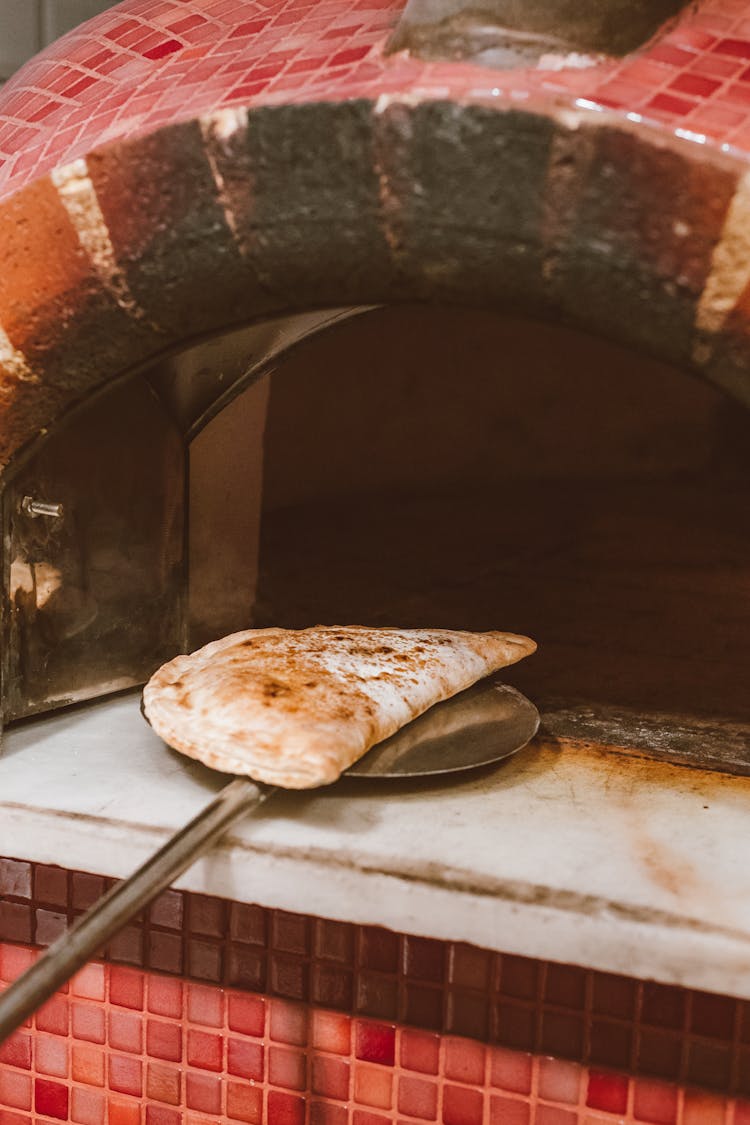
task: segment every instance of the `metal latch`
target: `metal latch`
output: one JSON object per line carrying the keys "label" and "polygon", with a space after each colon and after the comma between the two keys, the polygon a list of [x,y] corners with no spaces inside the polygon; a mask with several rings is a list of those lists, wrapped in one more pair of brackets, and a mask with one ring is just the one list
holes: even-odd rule
{"label": "metal latch", "polygon": [[64,513],[64,508],[62,503],[37,500],[28,495],[23,497],[21,504],[21,511],[25,514],[33,518],[44,517],[57,519],[62,517]]}

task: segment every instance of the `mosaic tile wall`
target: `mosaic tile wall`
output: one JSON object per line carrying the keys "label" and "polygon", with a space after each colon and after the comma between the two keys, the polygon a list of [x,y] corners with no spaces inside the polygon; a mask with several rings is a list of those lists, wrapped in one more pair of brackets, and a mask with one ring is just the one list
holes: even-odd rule
{"label": "mosaic tile wall", "polygon": [[422,62],[403,55],[384,57],[383,49],[401,9],[401,0],[170,0],[128,0],[65,36],[16,74],[0,93],[0,194],[6,194],[62,162],[85,154],[106,141],[150,131],[171,122],[229,107],[406,94],[427,98],[510,99],[514,102],[574,104],[634,115],[694,139],[750,150],[750,0],[702,0],[686,7],[681,18],[648,46],[622,60],[603,59],[595,65],[548,70],[492,70],[467,64]]}
{"label": "mosaic tile wall", "polygon": [[[366,927],[337,923],[194,894],[168,891],[107,952],[108,963],[91,964],[0,1049],[0,1125],[21,1125],[33,1120],[68,1120],[87,1125],[198,1125],[228,1121],[282,1125],[381,1125],[435,1120],[450,1125],[595,1125],[613,1121],[668,1125],[750,1125],[750,1004],[721,997]],[[102,893],[107,881],[98,876],[8,859],[0,861],[0,983],[11,982],[64,926]]]}

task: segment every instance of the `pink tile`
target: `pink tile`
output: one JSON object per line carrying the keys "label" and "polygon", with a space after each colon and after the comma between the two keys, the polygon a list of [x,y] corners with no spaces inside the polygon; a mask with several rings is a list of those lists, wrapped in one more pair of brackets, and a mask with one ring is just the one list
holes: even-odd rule
{"label": "pink tile", "polygon": [[329,1098],[345,1101],[349,1098],[350,1078],[350,1066],[348,1062],[336,1057],[332,1057],[319,1054],[313,1054],[311,1059],[312,1071],[311,1083],[313,1092]]}
{"label": "pink tile", "polygon": [[404,1069],[429,1074],[438,1074],[440,1040],[438,1036],[405,1028],[400,1032],[400,1064]]}
{"label": "pink tile", "polygon": [[34,1059],[37,1072],[46,1075],[62,1078],[66,1078],[68,1074],[68,1042],[64,1038],[43,1034],[36,1034],[34,1042]]}
{"label": "pink tile", "polygon": [[541,1058],[539,1062],[538,1091],[541,1097],[550,1101],[572,1104],[577,1104],[580,1094],[582,1075],[582,1068],[576,1064],[552,1058]]}
{"label": "pink tile", "polygon": [[92,963],[81,969],[71,981],[71,993],[75,996],[95,1000],[103,1001],[105,997],[105,970],[103,965]]}
{"label": "pink tile", "polygon": [[443,1090],[443,1125],[482,1125],[484,1100],[481,1092],[463,1087],[446,1084]]}
{"label": "pink tile", "polygon": [[153,1013],[177,1019],[182,1017],[183,995],[183,985],[181,981],[150,975],[148,985],[148,1010]]}
{"label": "pink tile", "polygon": [[71,1093],[71,1110],[70,1114],[71,1120],[79,1125],[102,1125],[106,1118],[106,1102],[103,1094],[96,1090],[73,1087]]}
{"label": "pink tile", "polygon": [[350,1050],[351,1034],[351,1019],[347,1016],[322,1011],[314,1010],[312,1014],[312,1044],[317,1049],[340,1055],[348,1055]]}
{"label": "pink tile", "polygon": [[116,1050],[132,1053],[138,1053],[142,1052],[143,1034],[143,1021],[140,1015],[126,1011],[110,1010],[109,1019],[108,1039],[110,1047]]}
{"label": "pink tile", "polygon": [[269,1062],[268,1079],[271,1084],[289,1089],[300,1090],[304,1089],[306,1084],[306,1058],[303,1052],[272,1045],[269,1049]]}
{"label": "pink tile", "polygon": [[36,1013],[34,1020],[37,1030],[49,1032],[56,1035],[67,1035],[69,1028],[69,1003],[67,999],[59,996],[55,996],[39,1009]]}
{"label": "pink tile", "polygon": [[108,1062],[109,1089],[136,1097],[140,1097],[142,1093],[142,1065],[140,1060],[124,1055],[110,1054]]}
{"label": "pink tile", "polygon": [[147,1021],[146,1036],[146,1053],[151,1057],[176,1062],[180,1061],[182,1057],[183,1029],[181,1025],[166,1021],[153,1019]]}
{"label": "pink tile", "polygon": [[532,1056],[527,1053],[499,1047],[495,1047],[490,1050],[490,1081],[493,1086],[509,1091],[520,1093],[529,1093],[531,1089],[532,1073]]}
{"label": "pink tile", "polygon": [[224,993],[217,988],[195,984],[188,984],[188,993],[187,1015],[191,1022],[213,1027],[221,1027],[224,1017]]}
{"label": "pink tile", "polygon": [[104,1043],[106,1038],[105,1023],[105,1013],[104,1008],[94,1003],[74,1002],[71,1007],[71,1027],[74,1038],[100,1044]]}
{"label": "pink tile", "polygon": [[433,1121],[437,1120],[438,1098],[438,1086],[436,1082],[410,1076],[402,1075],[398,1082],[398,1094],[397,1107],[398,1111],[420,1120]]}
{"label": "pink tile", "polygon": [[357,1064],[354,1068],[354,1099],[356,1104],[381,1109],[391,1109],[393,1095],[393,1075],[391,1070],[376,1066],[369,1066],[365,1064]]}
{"label": "pink tile", "polygon": [[269,1005],[270,1009],[269,1032],[271,1039],[283,1043],[300,1046],[306,1044],[308,1037],[309,1012],[304,1005],[285,1001],[273,998]]}
{"label": "pink tile", "polygon": [[74,1082],[92,1086],[102,1087],[105,1082],[105,1055],[103,1050],[92,1045],[81,1043],[74,1043],[71,1052],[71,1071]]}
{"label": "pink tile", "polygon": [[647,1122],[651,1125],[674,1125],[677,1120],[678,1106],[678,1094],[677,1087],[666,1083],[640,1078],[636,1078],[634,1084],[634,1116],[637,1121]]}
{"label": "pink tile", "polygon": [[26,1074],[0,1069],[0,1105],[23,1110],[30,1110],[32,1101],[32,1082],[30,1076]]}
{"label": "pink tile", "polygon": [[474,1085],[483,1085],[485,1076],[485,1062],[486,1052],[483,1046],[470,1040],[447,1037],[444,1040],[444,1061],[445,1075],[449,1079]]}
{"label": "pink tile", "polygon": [[489,1125],[530,1125],[530,1110],[529,1103],[524,1100],[502,1097],[493,1095],[490,1099],[490,1108]]}
{"label": "pink tile", "polygon": [[219,1076],[206,1074],[199,1074],[188,1072],[185,1079],[186,1097],[186,1102],[189,1109],[195,1109],[211,1114],[217,1114],[221,1112],[221,1080]]}
{"label": "pink tile", "polygon": [[191,1029],[187,1031],[187,1064],[203,1070],[219,1071],[222,1069],[223,1049],[223,1038],[219,1035],[197,1030]]}
{"label": "pink tile", "polygon": [[260,1043],[231,1037],[227,1042],[227,1069],[229,1073],[254,1081],[262,1081],[264,1072],[264,1046]]}
{"label": "pink tile", "polygon": [[144,1005],[144,974],[137,970],[116,966],[112,966],[109,971],[110,982],[109,987],[109,997],[112,1004],[140,1010]]}

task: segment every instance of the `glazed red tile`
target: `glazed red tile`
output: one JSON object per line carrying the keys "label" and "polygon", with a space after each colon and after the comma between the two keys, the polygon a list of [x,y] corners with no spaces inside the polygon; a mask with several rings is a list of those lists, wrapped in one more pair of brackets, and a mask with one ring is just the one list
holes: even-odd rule
{"label": "glazed red tile", "polygon": [[349,1119],[347,1107],[329,1102],[321,1102],[313,1099],[310,1103],[310,1125],[348,1125]]}
{"label": "glazed red tile", "polygon": [[401,1075],[398,1080],[397,1107],[399,1112],[424,1121],[433,1121],[437,1120],[438,1104],[438,1086],[436,1082],[407,1075]]}
{"label": "glazed red tile", "polygon": [[589,1073],[586,1097],[586,1105],[596,1109],[606,1110],[611,1113],[623,1113],[627,1110],[628,1088],[628,1079],[620,1075],[593,1071]]}
{"label": "glazed red tile", "polygon": [[537,1105],[535,1116],[535,1125],[578,1125],[579,1120],[579,1116],[577,1112],[555,1106],[546,1105],[541,1103]]}
{"label": "glazed red tile", "polygon": [[680,93],[684,93],[696,97],[706,97],[714,93],[723,84],[719,81],[699,74],[686,72],[679,75],[670,82],[668,89]]}
{"label": "glazed red tile", "polygon": [[712,46],[712,50],[720,54],[743,59],[750,59],[750,40],[746,39],[722,38]]}
{"label": "glazed red tile", "polygon": [[141,1053],[143,1042],[143,1023],[141,1015],[125,1011],[110,1010],[108,1022],[108,1043],[113,1049],[130,1053]]}
{"label": "glazed red tile", "polygon": [[395,1027],[389,1025],[357,1020],[355,1026],[355,1054],[358,1059],[382,1064],[388,1066],[393,1066],[395,1061]]}
{"label": "glazed red tile", "polygon": [[252,1087],[246,1084],[229,1081],[227,1085],[227,1115],[230,1120],[244,1122],[250,1125],[262,1125],[263,1119],[263,1092],[260,1088]]}
{"label": "glazed red tile", "polygon": [[140,1060],[126,1055],[110,1054],[108,1058],[108,1085],[111,1090],[136,1097],[140,1097],[142,1093],[142,1064]]}
{"label": "glazed red tile", "polygon": [[231,994],[228,999],[228,1025],[230,1029],[259,1038],[264,1034],[266,1019],[266,1002],[260,997]]}
{"label": "glazed red tile", "polygon": [[187,1072],[185,1079],[185,1091],[186,1103],[188,1108],[202,1111],[211,1114],[221,1113],[221,1080],[217,1075],[201,1073]]}
{"label": "glazed red tile", "polygon": [[646,1122],[650,1125],[675,1125],[678,1118],[678,1093],[676,1088],[665,1083],[638,1078],[634,1081],[634,1092],[633,1113],[636,1120]]}
{"label": "glazed red tile", "polygon": [[118,965],[112,965],[109,971],[109,1002],[120,1007],[142,1009],[144,1005],[145,987],[143,973],[132,969],[124,969]]}
{"label": "glazed red tile", "polygon": [[484,1108],[484,1099],[481,1092],[464,1087],[447,1084],[443,1088],[443,1096],[442,1113],[443,1125],[482,1125]]}
{"label": "glazed red tile", "polygon": [[148,982],[148,998],[147,1007],[149,1012],[177,1019],[181,1019],[183,1007],[183,982],[163,977],[151,976]]}
{"label": "glazed red tile", "polygon": [[141,1117],[141,1108],[139,1103],[119,1099],[111,1096],[108,1100],[108,1119],[109,1125],[140,1125]]}
{"label": "glazed red tile", "polygon": [[175,1105],[180,1104],[182,1087],[182,1075],[181,1070],[173,1065],[149,1061],[146,1068],[146,1095],[149,1100]]}
{"label": "glazed red tile", "polygon": [[147,1105],[145,1108],[145,1125],[182,1125],[183,1115],[180,1111],[163,1106],[155,1105]]}
{"label": "glazed red tile", "polygon": [[686,1090],[684,1096],[682,1118],[682,1125],[725,1125],[726,1117],[726,1106],[722,1098],[696,1091]]}
{"label": "glazed red tile", "polygon": [[67,1120],[69,1108],[69,1092],[68,1087],[60,1083],[38,1077],[34,1082],[34,1108],[38,1114],[58,1120]]}
{"label": "glazed red tile", "polygon": [[37,1011],[34,1017],[34,1022],[38,1031],[43,1031],[62,1036],[68,1034],[69,1026],[69,1001],[63,996],[58,995],[52,998]]}
{"label": "glazed red tile", "polygon": [[531,1120],[530,1113],[530,1107],[527,1102],[494,1095],[490,1097],[489,1114],[489,1125],[530,1125]]}
{"label": "glazed red tile", "polygon": [[181,1025],[163,1020],[149,1019],[146,1026],[146,1053],[151,1057],[176,1062],[181,1060],[183,1048],[183,1029]]}
{"label": "glazed red tile", "polygon": [[294,1090],[304,1090],[306,1083],[306,1055],[302,1051],[271,1045],[268,1051],[268,1081],[273,1085]]}
{"label": "glazed red tile", "polygon": [[353,1086],[354,1099],[357,1104],[380,1109],[390,1109],[392,1104],[394,1079],[392,1071],[380,1067],[363,1064],[354,1065]]}
{"label": "glazed red tile", "polygon": [[[340,1055],[348,1055],[350,1051],[351,1037],[351,1019],[347,1016],[315,1010],[312,1013],[312,1044],[315,1049],[329,1052]],[[404,1035],[410,1034],[404,1031]]]}
{"label": "glazed red tile", "polygon": [[304,1125],[305,1115],[305,1100],[301,1097],[283,1092],[271,1090],[268,1095],[268,1121],[273,1121],[275,1125]]}
{"label": "glazed red tile", "polygon": [[80,1043],[73,1043],[71,1050],[71,1074],[74,1081],[93,1086],[103,1086],[105,1082],[105,1054],[103,1050],[96,1046]]}
{"label": "glazed red tile", "polygon": [[312,1060],[311,1087],[314,1093],[343,1101],[348,1099],[350,1084],[350,1064],[342,1059],[313,1053]]}
{"label": "glazed red tile", "polygon": [[0,1104],[4,1106],[24,1110],[30,1110],[32,1102],[32,1081],[29,1075],[7,1070],[0,1070]]}
{"label": "glazed red tile", "polygon": [[448,1079],[479,1086],[484,1084],[485,1074],[486,1050],[482,1045],[470,1041],[447,1038],[444,1041],[444,1074]]}
{"label": "glazed red tile", "polygon": [[227,1068],[228,1072],[253,1081],[259,1082],[263,1081],[263,1058],[265,1049],[261,1043],[254,1043],[243,1039],[229,1038],[227,1042]]}
{"label": "glazed red tile", "polygon": [[0,944],[0,981],[11,982],[24,971],[29,968],[36,958],[34,951],[25,947],[6,944]]}
{"label": "glazed red tile", "polygon": [[679,116],[683,116],[687,114],[692,110],[696,108],[696,102],[687,99],[683,97],[679,97],[665,92],[657,94],[646,103],[646,110],[653,112],[663,112],[672,115]]}
{"label": "glazed red tile", "polygon": [[190,983],[187,987],[187,1015],[189,1020],[194,1023],[212,1027],[221,1027],[224,1019],[224,993],[215,988]]}
{"label": "glazed red tile", "polygon": [[269,1035],[272,1040],[291,1045],[301,1046],[307,1044],[309,1031],[309,1011],[304,1005],[287,1002],[279,999],[272,999],[269,1004],[270,1011],[269,1020]]}
{"label": "glazed red tile", "polygon": [[104,1001],[106,988],[104,965],[93,963],[86,966],[77,973],[70,982],[70,991],[73,996],[98,1001]]}
{"label": "glazed red tile", "polygon": [[583,1076],[581,1067],[576,1064],[553,1058],[541,1058],[539,1062],[537,1087],[539,1096],[547,1100],[568,1104],[577,1104],[579,1100]]}
{"label": "glazed red tile", "polygon": [[37,1072],[44,1075],[62,1078],[67,1078],[69,1066],[69,1049],[67,1040],[52,1035],[37,1034],[34,1039],[34,1064]]}
{"label": "glazed red tile", "polygon": [[73,1088],[71,1092],[71,1098],[70,1119],[80,1125],[101,1125],[106,1117],[106,1103],[103,1094],[96,1090]]}
{"label": "glazed red tile", "polygon": [[95,1043],[104,1044],[106,1037],[105,1010],[95,1002],[73,1001],[71,1005],[71,1031],[74,1038]]}

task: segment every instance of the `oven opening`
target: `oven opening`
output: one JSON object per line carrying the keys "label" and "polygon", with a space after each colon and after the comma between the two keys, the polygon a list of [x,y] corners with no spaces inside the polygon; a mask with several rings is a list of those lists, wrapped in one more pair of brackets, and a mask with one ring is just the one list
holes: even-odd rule
{"label": "oven opening", "polygon": [[[8,648],[4,672],[4,716],[10,719],[141,682],[166,657],[238,628],[338,623],[506,630],[529,634],[540,644],[537,656],[507,671],[507,679],[538,703],[548,737],[658,754],[699,764],[749,756],[750,706],[742,675],[750,656],[750,530],[745,519],[750,470],[745,412],[716,389],[673,368],[568,328],[462,307],[394,306],[296,317],[202,344],[99,395],[62,423],[10,476],[4,491]],[[63,503],[63,517],[29,516],[28,498]]]}

